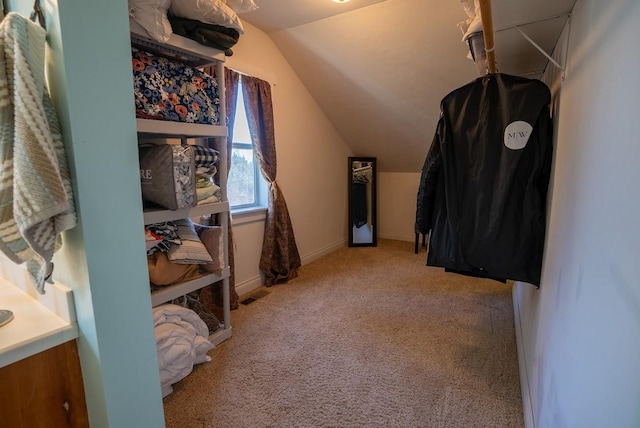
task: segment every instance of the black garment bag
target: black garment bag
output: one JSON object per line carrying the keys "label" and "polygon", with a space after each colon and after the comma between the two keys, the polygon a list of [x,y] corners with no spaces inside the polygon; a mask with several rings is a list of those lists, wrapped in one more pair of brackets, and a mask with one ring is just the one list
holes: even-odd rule
{"label": "black garment bag", "polygon": [[423,168],[417,201],[416,232],[431,233],[427,265],[444,267],[448,271],[469,275],[504,280],[519,280],[539,286],[545,231],[546,202],[552,156],[551,122],[549,114],[550,92],[547,86],[540,81],[502,74],[491,74],[479,78],[447,95],[441,102],[441,117]]}

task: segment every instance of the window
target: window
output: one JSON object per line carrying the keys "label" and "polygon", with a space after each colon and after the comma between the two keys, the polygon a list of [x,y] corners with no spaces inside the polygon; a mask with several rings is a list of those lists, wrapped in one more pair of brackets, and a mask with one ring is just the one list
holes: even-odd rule
{"label": "window", "polygon": [[238,96],[233,134],[231,161],[231,166],[228,181],[228,197],[232,210],[238,210],[266,206],[266,184],[260,172],[255,158],[249,130],[247,118],[244,106],[244,100],[241,83],[238,85]]}

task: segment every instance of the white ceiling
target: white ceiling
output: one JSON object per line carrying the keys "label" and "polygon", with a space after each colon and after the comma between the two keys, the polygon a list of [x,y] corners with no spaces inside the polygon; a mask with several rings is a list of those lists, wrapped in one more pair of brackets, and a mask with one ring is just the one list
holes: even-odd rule
{"label": "white ceiling", "polygon": [[350,11],[381,2],[386,0],[351,0],[346,3],[339,4],[329,0],[267,0],[255,2],[260,7],[256,10],[245,14],[241,17],[267,33],[288,29]]}
{"label": "white ceiling", "polygon": [[[377,156],[379,169],[383,172],[419,172],[431,142],[438,117],[440,100],[448,93],[478,77],[478,72],[474,63],[466,57],[468,49],[456,24],[467,18],[459,0],[353,0],[345,4],[337,4],[329,0],[255,0],[259,10],[241,15],[243,19],[268,33],[356,156]],[[539,79],[549,61],[514,29],[515,24],[548,53],[552,52],[576,0],[492,0],[492,11],[495,33],[495,50],[499,72]]]}

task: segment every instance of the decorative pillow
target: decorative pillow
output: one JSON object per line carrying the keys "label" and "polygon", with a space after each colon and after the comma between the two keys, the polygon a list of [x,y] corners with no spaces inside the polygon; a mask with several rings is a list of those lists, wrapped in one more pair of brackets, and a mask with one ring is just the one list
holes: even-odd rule
{"label": "decorative pillow", "polygon": [[194,279],[200,277],[199,265],[195,264],[179,264],[170,262],[165,253],[158,252],[148,257],[148,266],[150,282],[154,285],[159,286],[166,286]]}
{"label": "decorative pillow", "polygon": [[253,0],[225,0],[226,4],[234,11],[238,14],[249,12],[258,9],[258,7]]}
{"label": "decorative pillow", "polygon": [[241,21],[235,12],[221,0],[172,0],[170,8],[170,12],[177,17],[182,18],[198,20],[205,23],[213,24],[235,29],[239,34],[243,34],[244,30]]}
{"label": "decorative pillow", "polygon": [[204,245],[212,259],[212,263],[206,264],[202,266],[206,271],[221,276],[224,265],[224,254],[222,234],[222,227],[218,226],[207,226],[196,224],[195,227],[201,241]]}
{"label": "decorative pillow", "polygon": [[136,116],[142,118],[215,125],[219,124],[219,105],[218,86],[216,80],[206,73],[177,61],[158,56],[132,47],[132,63],[134,82],[134,92],[136,112]]}
{"label": "decorative pillow", "polygon": [[[174,222],[162,222],[147,225],[145,229],[145,235],[150,234],[160,239],[160,242],[156,242],[151,248],[147,250],[147,255],[149,256],[157,252],[167,253],[169,250],[172,244],[182,244],[177,234],[177,227]],[[148,242],[151,239],[147,239]]]}
{"label": "decorative pillow", "polygon": [[193,223],[190,219],[183,219],[175,222],[178,228],[178,235],[182,241],[182,245],[173,245],[169,251],[168,256],[169,260],[175,263],[182,264],[205,264],[213,262],[211,256],[199,238]]}
{"label": "decorative pillow", "polygon": [[128,0],[129,10],[130,17],[144,28],[152,39],[162,43],[167,42],[172,34],[172,29],[167,17],[167,12],[172,0]]}
{"label": "decorative pillow", "polygon": [[142,195],[144,201],[152,203],[169,210],[175,210],[197,206],[197,195],[195,189],[195,166],[192,146],[185,146],[164,144],[148,147],[140,147],[139,152],[140,171]]}

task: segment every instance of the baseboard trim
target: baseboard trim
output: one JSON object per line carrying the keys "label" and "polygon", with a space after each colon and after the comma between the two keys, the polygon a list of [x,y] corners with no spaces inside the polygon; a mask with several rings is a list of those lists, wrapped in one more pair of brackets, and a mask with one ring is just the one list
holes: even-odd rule
{"label": "baseboard trim", "polygon": [[301,258],[301,262],[303,266],[316,260],[323,256],[324,256],[343,247],[347,246],[347,240],[342,240],[335,243],[320,249],[302,257]]}
{"label": "baseboard trim", "polygon": [[262,278],[259,274],[258,276],[246,280],[239,284],[236,284],[235,289],[237,294],[240,296],[250,293],[259,288],[264,284]]}
{"label": "baseboard trim", "polygon": [[378,238],[382,239],[397,240],[397,241],[414,242],[415,240],[415,235],[399,235],[383,233],[378,233]]}
{"label": "baseboard trim", "polygon": [[[318,250],[301,258],[301,262],[303,266],[322,257],[347,245],[347,240],[342,240],[333,244]],[[263,285],[263,279],[261,275],[256,276],[248,279],[240,283],[236,284],[235,288],[236,292],[239,296],[251,293]]]}
{"label": "baseboard trim", "polygon": [[518,293],[519,284],[517,283],[513,286],[512,293],[514,312],[514,322],[518,359],[519,371],[521,390],[525,428],[535,428],[535,421],[533,413],[533,408],[531,398],[531,393],[528,378],[528,374],[522,329],[522,324],[520,306],[520,301]]}

